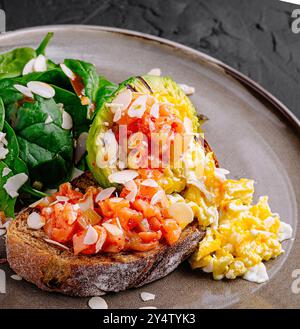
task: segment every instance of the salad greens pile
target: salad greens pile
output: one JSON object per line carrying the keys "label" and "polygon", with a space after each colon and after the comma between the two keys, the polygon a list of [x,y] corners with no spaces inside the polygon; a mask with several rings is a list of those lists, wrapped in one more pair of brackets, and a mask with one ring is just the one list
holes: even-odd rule
{"label": "salad greens pile", "polygon": [[[0,210],[8,217],[14,217],[15,208],[16,204],[42,197],[46,195],[47,189],[57,188],[58,185],[71,179],[72,173],[75,165],[82,170],[86,169],[85,155],[84,150],[79,159],[75,157],[77,140],[87,133],[101,102],[119,87],[98,74],[94,65],[80,60],[70,59],[65,59],[63,64],[58,65],[44,56],[47,46],[54,33],[48,33],[37,49],[27,48],[19,48],[0,55]],[[36,92],[29,88],[30,83],[46,89],[51,94]]]}

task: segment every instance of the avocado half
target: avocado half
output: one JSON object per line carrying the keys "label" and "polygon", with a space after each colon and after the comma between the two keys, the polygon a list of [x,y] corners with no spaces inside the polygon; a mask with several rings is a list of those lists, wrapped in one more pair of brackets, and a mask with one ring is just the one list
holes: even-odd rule
{"label": "avocado half", "polygon": [[[118,94],[126,88],[130,89],[134,92],[139,92],[145,94],[160,94],[160,96],[166,96],[167,99],[171,99],[174,106],[171,107],[171,111],[183,121],[186,116],[191,120],[193,132],[196,133],[201,132],[200,124],[197,115],[196,109],[190,100],[176,82],[169,77],[164,77],[148,75],[132,77],[121,83],[115,91],[106,97],[102,97],[100,105],[97,110],[97,114],[89,131],[87,142],[87,162],[89,167],[95,178],[103,188],[117,186],[109,182],[108,177],[115,170],[112,168],[101,168],[97,167],[96,162],[97,153],[101,151],[97,145],[96,140],[98,135],[107,131],[113,126],[113,115],[110,108],[106,105],[113,101]],[[181,174],[180,170],[170,169],[166,174],[160,185],[165,189],[167,193],[180,192],[185,188],[185,179]],[[186,111],[181,111],[183,107]],[[171,187],[168,183],[172,182]]]}

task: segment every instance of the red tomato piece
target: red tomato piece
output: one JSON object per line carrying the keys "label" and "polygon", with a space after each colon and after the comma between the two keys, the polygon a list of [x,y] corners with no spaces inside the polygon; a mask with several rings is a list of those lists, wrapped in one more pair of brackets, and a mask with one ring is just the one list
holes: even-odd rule
{"label": "red tomato piece", "polygon": [[166,219],[162,224],[162,230],[163,236],[166,240],[169,245],[171,245],[178,241],[179,238],[181,234],[181,229],[175,220],[171,219]]}

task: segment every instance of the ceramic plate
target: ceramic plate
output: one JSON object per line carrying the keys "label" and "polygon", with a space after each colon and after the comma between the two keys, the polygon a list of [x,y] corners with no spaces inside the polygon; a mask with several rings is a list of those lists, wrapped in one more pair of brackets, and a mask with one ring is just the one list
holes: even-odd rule
{"label": "ceramic plate", "polygon": [[[199,112],[206,114],[210,119],[205,126],[206,135],[222,166],[230,170],[232,178],[247,177],[256,180],[256,198],[260,195],[269,195],[272,209],[280,214],[283,220],[291,224],[294,229],[294,239],[283,243],[285,253],[275,260],[267,263],[270,281],[264,284],[256,284],[242,280],[213,282],[210,275],[190,270],[188,264],[184,264],[167,277],[141,288],[115,294],[108,294],[105,298],[110,308],[137,308],[150,305],[159,308],[195,308],[254,307],[261,308],[300,307],[300,295],[292,293],[293,271],[300,267],[300,232],[297,228],[298,215],[300,206],[300,124],[290,111],[271,95],[255,83],[224,64],[206,55],[176,43],[147,35],[119,29],[85,26],[50,26],[38,28],[32,28],[9,33],[0,36],[0,52],[23,46],[36,46],[48,31],[56,32],[47,52],[50,58],[58,62],[68,57],[81,59],[94,63],[100,73],[115,82],[120,82],[129,76],[143,74],[156,67],[161,68],[163,74],[172,76],[177,82],[195,86],[196,92],[191,98]],[[12,272],[7,265],[0,265],[6,276],[6,294],[0,294],[0,308],[87,308],[88,298],[73,298],[41,291],[31,284],[24,281],[16,281],[10,278]],[[143,290],[157,295],[154,302],[142,302],[139,295]],[[0,258],[4,255],[4,244],[2,240],[1,254]]]}

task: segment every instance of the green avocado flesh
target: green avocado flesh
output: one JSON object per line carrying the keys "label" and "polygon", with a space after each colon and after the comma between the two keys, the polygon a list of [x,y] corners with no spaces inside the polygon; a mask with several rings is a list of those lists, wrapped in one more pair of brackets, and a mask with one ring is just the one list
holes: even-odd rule
{"label": "green avocado flesh", "polygon": [[[99,168],[96,163],[97,154],[102,151],[100,146],[96,144],[97,137],[112,128],[113,124],[113,115],[111,109],[107,104],[111,103],[120,92],[126,88],[144,94],[152,94],[162,96],[170,103],[175,104],[169,108],[174,114],[182,120],[187,117],[191,120],[193,133],[200,132],[200,126],[195,108],[190,100],[184,93],[180,87],[169,77],[163,77],[146,75],[141,77],[133,77],[121,83],[116,91],[103,101],[102,106],[97,110],[97,114],[90,129],[87,141],[87,151],[88,153],[87,160],[89,167],[95,178],[103,188],[114,186],[107,178],[110,174],[119,168]],[[167,170],[162,184],[167,193],[179,192],[185,188],[185,179],[178,170]]]}

